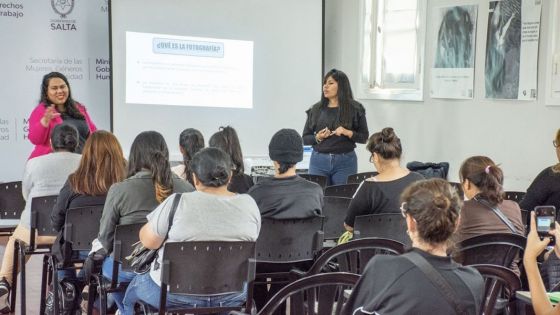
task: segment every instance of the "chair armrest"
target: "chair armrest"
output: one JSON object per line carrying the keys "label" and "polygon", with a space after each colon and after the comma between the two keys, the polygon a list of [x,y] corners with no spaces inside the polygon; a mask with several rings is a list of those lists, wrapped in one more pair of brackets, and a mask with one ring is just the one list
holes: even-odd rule
{"label": "chair armrest", "polygon": [[229,315],[250,315],[250,314],[238,311],[231,311],[230,310]]}
{"label": "chair armrest", "polygon": [[301,270],[297,268],[292,268],[289,273],[289,275],[290,279],[295,281],[296,280],[300,279],[306,276],[306,272]]}

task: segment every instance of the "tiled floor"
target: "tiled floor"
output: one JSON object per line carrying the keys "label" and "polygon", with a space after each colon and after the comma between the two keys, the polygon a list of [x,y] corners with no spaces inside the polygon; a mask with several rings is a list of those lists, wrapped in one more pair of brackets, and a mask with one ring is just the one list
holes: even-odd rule
{"label": "tiled floor", "polygon": [[[33,255],[29,262],[27,263],[26,268],[26,278],[27,292],[26,301],[27,299],[26,307],[27,311],[26,314],[31,315],[39,315],[40,286],[41,278],[41,273],[42,255]],[[7,241],[7,237],[0,237],[0,257],[3,257],[4,253],[5,245]],[[19,309],[19,292],[16,310],[16,314],[20,314]]]}

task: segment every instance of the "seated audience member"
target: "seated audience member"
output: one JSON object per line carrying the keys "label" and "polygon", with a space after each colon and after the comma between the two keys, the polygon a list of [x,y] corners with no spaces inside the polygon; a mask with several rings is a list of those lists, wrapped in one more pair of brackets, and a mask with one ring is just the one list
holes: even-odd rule
{"label": "seated audience member", "polygon": [[277,219],[295,219],[306,218],[321,215],[323,204],[323,192],[321,187],[317,184],[306,180],[296,174],[296,163],[303,159],[303,144],[302,139],[298,132],[292,129],[282,129],[274,134],[269,144],[269,156],[273,162],[275,171],[274,177],[269,179],[260,181],[251,188],[248,193],[257,203],[262,217]]}
{"label": "seated audience member", "polygon": [[194,185],[192,179],[192,170],[190,164],[193,156],[200,150],[204,147],[204,139],[202,134],[197,129],[189,128],[182,131],[179,138],[179,145],[180,151],[183,157],[183,164],[177,165],[171,168],[173,172],[183,179],[187,180],[191,185]]}
{"label": "seated audience member", "polygon": [[228,186],[229,191],[237,193],[247,193],[248,191],[254,184],[252,178],[248,175],[244,174],[244,169],[243,158],[239,139],[234,128],[228,126],[219,128],[221,130],[212,135],[209,141],[209,146],[219,148],[228,154],[232,160],[234,169],[233,170],[233,175]]}
{"label": "seated audience member", "polygon": [[458,225],[461,203],[456,191],[444,179],[431,179],[419,181],[410,185],[402,194],[402,213],[405,217],[409,235],[412,241],[412,251],[399,256],[377,255],[367,264],[364,273],[354,289],[342,313],[350,315],[381,314],[456,314],[455,309],[447,301],[442,287],[433,284],[428,276],[419,266],[427,263],[453,289],[452,293],[466,314],[480,314],[480,306],[483,300],[484,286],[483,278],[476,269],[459,265],[447,256],[447,248],[451,238]]}
{"label": "seated audience member", "polygon": [[[91,206],[103,206],[110,186],[115,183],[124,180],[126,173],[126,161],[124,158],[122,149],[116,137],[108,131],[98,130],[90,135],[86,141],[83,149],[81,161],[77,170],[68,177],[68,179],[60,191],[56,204],[51,213],[51,220],[53,228],[59,233],[51,251],[57,256],[59,262],[63,263],[71,257],[72,251],[66,252],[65,242],[63,236],[66,213],[68,209]],[[83,256],[87,257],[87,251]]]}
{"label": "seated audience member", "polygon": [[[22,181],[22,190],[23,196],[26,201],[25,207],[21,215],[21,220],[11,236],[9,238],[5,248],[0,271],[0,313],[4,313],[9,312],[8,298],[12,281],[14,243],[16,239],[29,243],[30,235],[31,205],[32,198],[58,194],[69,174],[76,170],[80,162],[81,155],[74,153],[79,141],[78,132],[75,127],[67,124],[61,124],[54,126],[50,137],[50,141],[53,153],[43,155],[30,159],[26,164]],[[53,244],[55,237],[50,236],[39,236],[35,235],[35,244]]]}
{"label": "seated audience member", "polygon": [[[94,252],[108,255],[112,253],[115,229],[117,225],[141,223],[146,222],[146,215],[151,212],[172,193],[181,193],[195,190],[189,183],[172,173],[170,169],[168,148],[162,135],[155,131],[146,131],[139,134],[132,143],[128,165],[128,177],[124,181],[113,184],[109,189],[104,206],[98,238],[93,247],[91,257]],[[104,278],[112,279],[113,257],[106,257],[103,263],[102,269]],[[133,272],[123,272],[119,270],[119,283],[130,282],[135,275]],[[123,292],[114,292],[112,296],[118,307],[122,311],[122,304]]]}
{"label": "seated audience member", "polygon": [[[560,162],[554,165],[545,169],[536,177],[527,190],[526,194],[520,204],[521,209],[529,210],[533,210],[535,206],[548,205],[554,205],[558,211],[560,208]],[[560,160],[560,129],[559,129],[553,142],[558,160]]]}
{"label": "seated audience member", "polygon": [[[523,263],[527,278],[531,295],[531,300],[535,314],[537,315],[560,314],[560,307],[552,305],[546,291],[545,286],[539,272],[539,267],[537,261],[537,259],[546,248],[550,241],[550,238],[546,237],[541,240],[537,232],[535,213],[531,211],[530,224],[530,230],[527,237],[527,243],[524,252]],[[555,225],[555,229],[549,232],[549,233],[555,237],[556,241],[554,248],[554,252],[560,252],[560,241],[560,226],[556,221]]]}
{"label": "seated audience member", "polygon": [[[456,237],[457,242],[476,236],[489,233],[515,233],[524,235],[524,226],[522,221],[520,208],[516,202],[503,199],[503,172],[490,158],[483,156],[474,156],[465,160],[461,166],[459,173],[460,179],[465,196],[468,200],[464,204],[461,214],[461,219],[458,231]],[[497,212],[501,212],[504,216],[507,222],[501,219]]]}
{"label": "seated audience member", "polygon": [[362,182],[349,206],[345,222],[345,228],[352,233],[355,217],[357,216],[381,213],[399,213],[399,196],[410,183],[423,179],[422,175],[408,170],[400,166],[400,158],[402,154],[402,148],[400,140],[395,133],[393,128],[387,127],[381,131],[373,134],[368,140],[366,147],[371,154],[370,161],[375,167],[379,174]]}
{"label": "seated audience member", "polygon": [[[167,242],[194,241],[256,241],[260,227],[260,217],[258,208],[254,200],[250,196],[243,194],[236,194],[228,191],[227,185],[232,174],[231,158],[224,152],[216,148],[206,148],[195,154],[192,161],[193,179],[197,191],[182,194],[174,216],[171,227],[169,227],[169,217],[173,202],[174,196],[170,197],[147,216],[148,221],[140,231],[140,239],[145,248],[156,249],[160,247],[168,234]],[[124,315],[134,315],[134,303],[141,300],[155,307],[159,306],[160,279],[163,250],[163,245],[159,250],[157,261],[153,262],[149,273],[136,276],[128,287],[124,300]],[[167,309],[186,307],[238,306],[243,303],[247,294],[246,289],[242,292],[204,296],[195,296],[172,294],[167,295]]]}

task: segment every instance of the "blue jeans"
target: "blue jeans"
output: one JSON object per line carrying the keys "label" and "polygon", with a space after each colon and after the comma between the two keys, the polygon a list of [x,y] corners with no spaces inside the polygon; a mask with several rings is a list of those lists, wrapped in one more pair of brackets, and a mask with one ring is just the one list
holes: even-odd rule
{"label": "blue jeans", "polygon": [[314,150],[313,151],[310,159],[310,163],[308,173],[314,175],[321,175],[327,177],[327,185],[337,185],[346,184],[348,176],[357,173],[357,159],[355,151],[339,154],[320,153]]}
{"label": "blue jeans", "polygon": [[[104,277],[110,281],[112,278],[114,261],[112,257],[108,255],[105,259],[102,266],[102,273]],[[128,283],[132,281],[137,275],[133,272],[123,272],[119,263],[118,283]],[[124,309],[123,302],[125,292],[117,291],[110,294],[112,298],[117,305],[118,308],[122,313]]]}
{"label": "blue jeans", "polygon": [[[84,272],[82,268],[79,272],[77,276],[76,273],[76,269],[71,267],[67,268],[62,268],[57,270],[57,274],[58,280],[59,282],[63,280],[64,279],[76,279],[83,280],[84,276]],[[78,251],[78,257],[76,258],[84,260],[88,257],[89,251],[85,250],[87,251]]]}
{"label": "blue jeans", "polygon": [[[168,294],[166,303],[167,309],[172,309],[194,307],[192,308],[201,307],[232,306],[240,306],[246,301],[247,287],[245,286],[243,292],[239,292],[221,295],[203,296]],[[156,308],[159,308],[160,298],[160,286],[153,281],[149,273],[146,273],[141,275],[137,275],[128,286],[124,299],[124,312],[121,311],[123,315],[134,315],[134,306],[137,301],[142,301]]]}

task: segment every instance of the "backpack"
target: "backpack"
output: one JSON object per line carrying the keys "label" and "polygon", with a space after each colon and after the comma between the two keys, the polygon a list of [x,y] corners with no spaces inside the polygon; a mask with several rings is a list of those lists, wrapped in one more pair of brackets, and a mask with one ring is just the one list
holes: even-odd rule
{"label": "backpack", "polygon": [[[64,279],[58,282],[59,304],[59,310],[61,315],[82,315],[81,309],[80,302],[81,295],[78,289],[78,285],[74,282],[70,280]],[[45,303],[45,315],[55,315],[54,308],[54,291],[50,290],[47,295]]]}

